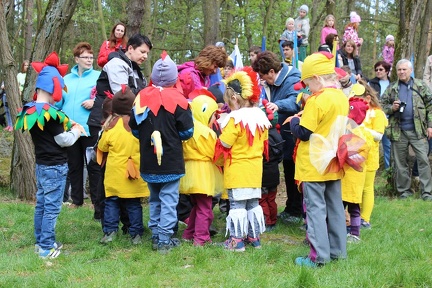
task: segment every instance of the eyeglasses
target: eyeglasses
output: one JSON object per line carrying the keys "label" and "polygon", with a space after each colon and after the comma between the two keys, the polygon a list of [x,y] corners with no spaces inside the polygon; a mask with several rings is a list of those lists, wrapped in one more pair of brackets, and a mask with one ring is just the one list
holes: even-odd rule
{"label": "eyeglasses", "polygon": [[89,60],[93,61],[95,59],[93,57],[85,56],[79,56],[78,58],[82,59]]}
{"label": "eyeglasses", "polygon": [[381,71],[385,71],[386,70],[382,68],[378,68],[374,70],[376,71],[375,72]]}

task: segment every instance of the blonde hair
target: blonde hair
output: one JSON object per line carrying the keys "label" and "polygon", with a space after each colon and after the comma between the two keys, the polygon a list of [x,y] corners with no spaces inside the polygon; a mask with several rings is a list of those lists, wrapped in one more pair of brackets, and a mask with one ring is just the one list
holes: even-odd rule
{"label": "blonde hair", "polygon": [[234,89],[227,86],[227,87],[223,96],[224,101],[230,106],[231,109],[232,105],[230,104],[234,104],[232,98],[234,96],[239,106],[239,108],[248,107],[253,107],[256,105],[248,99],[246,99],[242,98],[240,94],[234,91]]}
{"label": "blonde hair", "polygon": [[293,22],[294,24],[295,20],[291,17],[287,18],[287,19],[285,23],[285,27],[289,22]]}
{"label": "blonde hair", "polygon": [[377,108],[382,109],[380,103],[378,96],[378,94],[365,80],[361,79],[360,78],[357,82],[360,84],[365,87],[365,93],[362,95],[360,96],[363,97],[370,96],[370,101],[369,106],[373,108]]}
{"label": "blonde hair", "polygon": [[325,18],[324,23],[324,27],[329,27],[328,25],[328,21],[330,18],[334,18],[333,19],[334,22],[332,27],[331,28],[335,29],[335,23],[336,19],[335,18],[332,14],[328,14]]}

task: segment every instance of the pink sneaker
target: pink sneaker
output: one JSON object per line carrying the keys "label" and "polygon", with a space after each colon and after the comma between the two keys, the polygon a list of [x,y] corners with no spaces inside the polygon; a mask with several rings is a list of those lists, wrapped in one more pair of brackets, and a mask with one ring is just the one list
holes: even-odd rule
{"label": "pink sneaker", "polygon": [[245,250],[245,246],[243,240],[244,239],[233,238],[235,237],[231,237],[225,241],[224,245],[225,249],[232,251],[239,252],[244,252]]}

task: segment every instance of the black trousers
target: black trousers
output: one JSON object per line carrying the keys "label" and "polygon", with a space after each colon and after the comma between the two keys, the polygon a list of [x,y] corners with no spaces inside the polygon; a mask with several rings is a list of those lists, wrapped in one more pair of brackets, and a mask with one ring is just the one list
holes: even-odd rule
{"label": "black trousers", "polygon": [[298,187],[295,183],[294,177],[295,171],[295,164],[293,160],[289,159],[284,159],[283,162],[285,180],[287,196],[286,206],[284,210],[286,212],[293,216],[302,217],[303,213],[303,194],[298,191]]}
{"label": "black trousers", "polygon": [[[97,135],[91,135],[87,137],[81,137],[71,146],[67,148],[68,154],[68,162],[69,172],[68,174],[71,186],[71,196],[73,204],[77,205],[79,206],[83,204],[83,185],[84,187],[83,171],[85,164],[86,159],[85,158],[86,148],[94,146],[97,140]],[[88,176],[90,187],[90,196],[93,204],[96,197],[97,182],[98,183],[101,173],[100,167],[95,161],[90,161],[87,165]]]}

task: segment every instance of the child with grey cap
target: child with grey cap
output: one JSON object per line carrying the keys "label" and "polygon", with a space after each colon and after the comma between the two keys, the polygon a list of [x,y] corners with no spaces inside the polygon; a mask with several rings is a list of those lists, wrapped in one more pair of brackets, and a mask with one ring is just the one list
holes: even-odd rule
{"label": "child with grey cap", "polygon": [[180,179],[185,173],[185,165],[183,154],[182,141],[192,137],[194,128],[192,114],[187,100],[180,91],[177,80],[178,76],[177,67],[165,51],[153,67],[150,85],[139,92],[135,100],[129,124],[135,136],[139,139],[140,145],[141,162],[140,169],[141,176],[148,184],[150,191],[150,217],[148,225],[152,233],[152,248],[162,253],[166,253],[173,248],[179,246],[181,242],[176,238],[172,238],[174,228],[178,220],[176,209],[179,199],[179,187]]}

